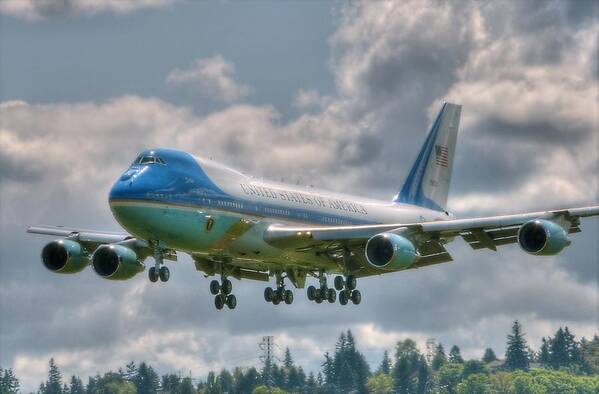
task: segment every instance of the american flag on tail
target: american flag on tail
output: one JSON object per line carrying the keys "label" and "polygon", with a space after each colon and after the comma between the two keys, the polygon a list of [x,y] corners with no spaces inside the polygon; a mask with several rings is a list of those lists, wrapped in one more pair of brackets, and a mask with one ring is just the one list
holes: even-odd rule
{"label": "american flag on tail", "polygon": [[449,154],[448,149],[446,146],[439,145],[435,145],[436,159],[436,164],[440,166],[447,167],[448,167]]}

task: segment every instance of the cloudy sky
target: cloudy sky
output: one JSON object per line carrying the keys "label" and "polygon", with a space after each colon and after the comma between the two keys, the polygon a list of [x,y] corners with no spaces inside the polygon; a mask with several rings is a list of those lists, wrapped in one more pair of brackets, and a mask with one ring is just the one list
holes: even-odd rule
{"label": "cloudy sky", "polygon": [[450,246],[454,263],[360,281],[364,298],[361,306],[315,305],[298,292],[293,307],[275,307],[262,301],[263,283],[234,282],[240,304],[235,312],[215,312],[206,280],[184,255],[172,268],[169,285],[150,285],[145,274],[120,284],[102,280],[89,270],[76,276],[52,275],[41,266],[39,252],[48,239],[23,234],[28,224],[53,224],[118,231],[107,204],[109,186],[141,149],[158,146],[180,148],[219,160],[262,177],[386,199],[395,194],[424,139],[428,124],[445,99],[464,105],[449,209],[466,216],[596,204],[599,199],[598,3],[592,1],[456,2],[185,2],[174,0],[42,0],[0,0],[0,366],[14,368],[26,389],[34,389],[46,373],[48,357],[54,356],[65,374],[87,375],[121,366],[130,360],[148,360],[162,372],[179,371],[201,377],[226,365],[257,365],[257,344],[263,335],[274,335],[281,347],[289,346],[296,360],[315,371],[341,330],[351,328],[373,367],[398,339],[412,337],[422,345],[431,336],[447,345],[458,344],[467,357],[480,357],[486,344],[501,354],[512,320],[521,319],[535,349],[540,338],[567,324],[579,337],[599,332],[599,220],[587,220],[572,246],[558,256],[543,259],[527,256],[511,245],[498,252],[472,252],[460,239]]}

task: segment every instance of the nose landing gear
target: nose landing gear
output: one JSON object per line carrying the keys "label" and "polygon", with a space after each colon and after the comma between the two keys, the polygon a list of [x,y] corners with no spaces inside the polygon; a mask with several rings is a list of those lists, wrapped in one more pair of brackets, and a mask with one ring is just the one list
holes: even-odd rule
{"label": "nose landing gear", "polygon": [[154,255],[155,265],[149,269],[148,274],[149,280],[154,283],[159,279],[163,282],[167,282],[170,277],[170,272],[168,267],[164,266],[164,250],[160,246],[158,241],[154,245]]}

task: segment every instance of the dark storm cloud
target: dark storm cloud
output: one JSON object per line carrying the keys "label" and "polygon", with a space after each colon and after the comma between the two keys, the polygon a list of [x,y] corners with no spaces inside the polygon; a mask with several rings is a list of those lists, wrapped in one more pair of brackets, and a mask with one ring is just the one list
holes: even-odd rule
{"label": "dark storm cloud", "polygon": [[155,8],[165,6],[173,2],[175,0],[147,0],[125,1],[98,0],[94,1],[78,0],[3,0],[0,4],[0,12],[6,15],[8,15],[31,22],[53,18],[57,19],[68,16],[76,16],[80,14],[92,14],[109,11],[118,14],[128,13],[138,9],[147,8]]}
{"label": "dark storm cloud", "polygon": [[8,152],[0,150],[0,182],[7,181],[13,181],[21,183],[31,183],[39,180],[43,173],[43,169],[39,167],[38,163],[33,162],[29,162],[18,157]]}
{"label": "dark storm cloud", "polygon": [[479,144],[474,143],[464,144],[458,147],[459,153],[454,164],[456,170],[452,182],[452,196],[456,197],[473,191],[487,193],[516,189],[529,179],[529,174],[539,165],[538,158],[539,151],[531,147],[519,148],[509,144],[509,149],[503,145],[501,140],[486,141]]}

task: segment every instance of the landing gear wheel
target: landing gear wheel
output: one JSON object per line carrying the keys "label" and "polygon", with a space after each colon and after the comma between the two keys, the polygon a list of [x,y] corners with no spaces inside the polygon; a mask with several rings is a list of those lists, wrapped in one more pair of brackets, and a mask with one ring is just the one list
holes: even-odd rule
{"label": "landing gear wheel", "polygon": [[345,291],[341,291],[339,295],[339,301],[341,305],[347,305],[348,301],[348,297],[346,292]]}
{"label": "landing gear wheel", "polygon": [[275,293],[273,289],[271,287],[267,287],[264,291],[264,298],[266,302],[272,302],[274,298]]}
{"label": "landing gear wheel", "polygon": [[359,290],[353,290],[351,294],[351,299],[353,303],[353,304],[357,305],[360,304],[361,300],[361,294]]}
{"label": "landing gear wheel", "polygon": [[158,278],[158,275],[156,271],[156,267],[150,267],[149,271],[148,272],[149,280],[152,282],[157,282]]}
{"label": "landing gear wheel", "polygon": [[313,286],[309,286],[307,290],[307,296],[310,301],[315,301],[315,300],[317,296],[317,289]]}
{"label": "landing gear wheel", "polygon": [[235,295],[231,294],[227,296],[226,300],[226,304],[229,309],[235,309],[237,303]]}
{"label": "landing gear wheel", "polygon": [[343,290],[344,285],[344,281],[342,276],[336,276],[334,280],[334,285],[335,289],[339,291]]}
{"label": "landing gear wheel", "polygon": [[285,290],[284,295],[284,302],[289,305],[293,303],[294,298],[293,293],[291,290]]}
{"label": "landing gear wheel", "polygon": [[219,310],[223,309],[224,305],[224,301],[225,301],[223,296],[219,294],[215,296],[215,306],[217,310]]}
{"label": "landing gear wheel", "polygon": [[230,294],[232,290],[232,285],[231,281],[227,279],[223,279],[222,282],[221,291],[222,289],[223,294]]}
{"label": "landing gear wheel", "polygon": [[326,300],[328,295],[328,289],[325,287],[321,287],[319,291],[319,298],[323,299],[321,300]]}
{"label": "landing gear wheel", "polygon": [[333,289],[328,289],[327,299],[329,303],[335,303],[337,296],[337,294],[335,290]]}
{"label": "landing gear wheel", "polygon": [[320,295],[319,293],[315,299],[315,301],[317,304],[321,304],[323,301],[323,300],[320,296]]}
{"label": "landing gear wheel", "polygon": [[212,280],[210,283],[210,290],[211,294],[216,295],[220,293],[220,285],[218,281],[216,280]]}
{"label": "landing gear wheel", "polygon": [[160,280],[163,282],[167,282],[169,280],[170,276],[170,272],[168,268],[169,267],[164,266],[160,268],[159,273]]}
{"label": "landing gear wheel", "polygon": [[272,301],[273,304],[276,305],[280,304],[281,300],[278,296],[277,292],[276,291]]}
{"label": "landing gear wheel", "polygon": [[347,287],[349,290],[353,290],[356,289],[357,283],[355,276],[351,275],[347,277]]}

